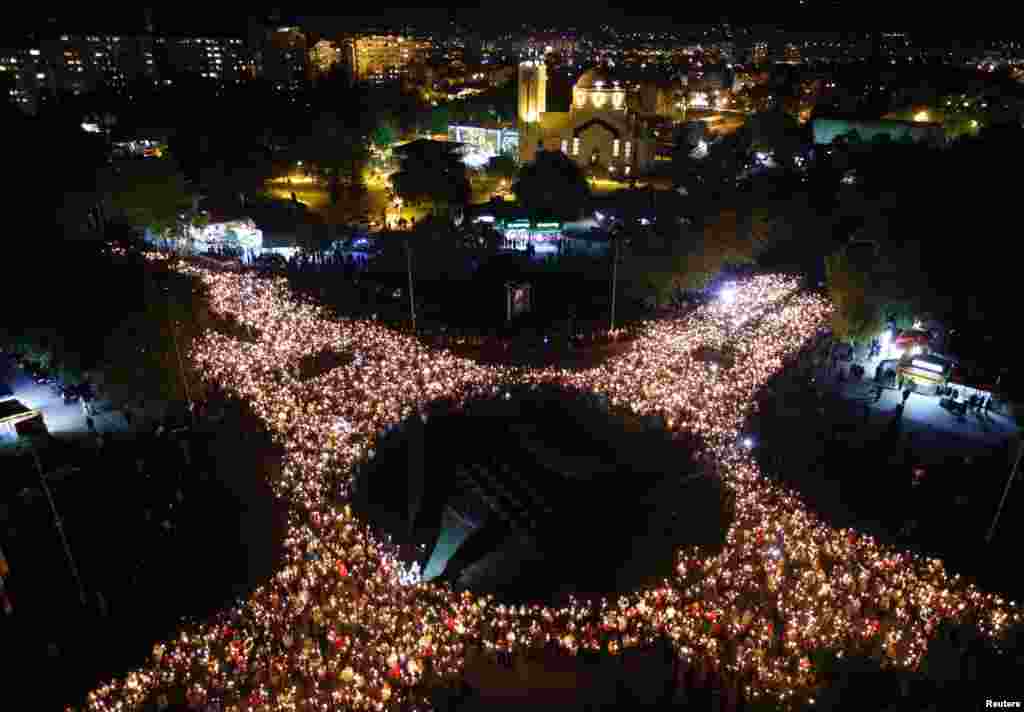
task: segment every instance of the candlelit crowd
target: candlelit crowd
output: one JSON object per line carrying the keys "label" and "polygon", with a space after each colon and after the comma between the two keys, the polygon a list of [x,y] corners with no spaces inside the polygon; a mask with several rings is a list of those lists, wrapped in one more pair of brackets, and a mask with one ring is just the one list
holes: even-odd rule
{"label": "candlelit crowd", "polygon": [[[892,550],[857,532],[829,528],[793,494],[764,479],[739,434],[755,403],[755,393],[826,324],[832,307],[819,296],[801,292],[795,279],[769,275],[744,279],[728,298],[703,306],[682,318],[649,322],[630,351],[588,371],[487,367],[432,348],[372,321],[330,319],[322,308],[293,298],[284,280],[210,271],[173,262],[207,283],[212,311],[233,317],[257,335],[246,343],[210,331],[189,355],[198,371],[231,394],[247,400],[287,453],[274,492],[292,503],[286,565],[240,605],[155,646],[148,665],[92,691],[89,710],[122,710],[176,696],[199,708],[242,710],[426,709],[431,687],[459,678],[467,658],[555,646],[573,655],[582,649],[615,653],[667,639],[686,664],[714,671],[747,699],[769,698],[794,707],[811,702],[823,679],[811,660],[816,650],[874,654],[887,666],[918,667],[936,625],[945,620],[970,621],[994,640],[1021,615],[1016,604],[976,589],[945,570],[942,562]],[[372,536],[347,505],[354,470],[373,456],[376,439],[388,426],[443,404],[451,408],[482,397],[502,397],[508,387],[543,384],[604,394],[612,405],[659,418],[678,438],[700,437],[703,463],[733,492],[735,514],[723,549],[714,556],[680,542],[674,576],[655,587],[613,600],[570,600],[560,607],[500,605],[492,599],[417,580],[392,546]],[[307,381],[297,376],[300,359],[326,349],[351,353],[352,361]],[[723,363],[694,356],[704,348],[730,353]]]}

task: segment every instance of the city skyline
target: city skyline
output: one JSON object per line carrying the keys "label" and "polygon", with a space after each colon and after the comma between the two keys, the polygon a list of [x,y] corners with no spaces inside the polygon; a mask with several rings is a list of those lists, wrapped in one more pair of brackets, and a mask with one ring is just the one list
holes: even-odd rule
{"label": "city skyline", "polygon": [[[624,8],[611,3],[589,3],[585,16],[573,10],[537,6],[535,13],[523,8],[514,19],[496,8],[480,4],[455,7],[382,7],[372,14],[304,14],[300,12],[286,13],[270,8],[250,16],[227,11],[210,11],[198,16],[182,9],[154,8],[151,13],[157,34],[244,34],[251,20],[268,20],[276,11],[284,24],[299,24],[305,31],[327,35],[377,26],[407,26],[425,31],[447,30],[454,23],[485,32],[520,31],[522,27],[592,30],[608,25],[627,32],[653,28],[681,31],[718,27],[767,29],[774,27],[795,31],[905,31],[916,36],[1000,39],[1004,31],[983,17],[957,18],[955,23],[930,22],[926,25],[900,11],[870,3],[844,3],[840,0],[794,0],[783,7],[773,6],[771,13],[751,4],[732,5],[728,10],[687,10],[685,14],[666,14],[662,6]],[[8,38],[49,31],[104,31],[128,34],[145,31],[145,7],[134,12],[89,10],[54,12],[23,10],[12,16],[2,31]]]}

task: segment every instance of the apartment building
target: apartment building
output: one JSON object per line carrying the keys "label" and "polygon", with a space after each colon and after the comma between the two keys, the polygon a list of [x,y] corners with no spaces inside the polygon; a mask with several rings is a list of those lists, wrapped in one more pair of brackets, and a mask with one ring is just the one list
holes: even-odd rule
{"label": "apartment building", "polygon": [[428,40],[389,34],[375,34],[347,38],[345,45],[354,79],[359,82],[382,83],[397,81],[407,74],[412,65],[426,63],[432,48],[432,43]]}

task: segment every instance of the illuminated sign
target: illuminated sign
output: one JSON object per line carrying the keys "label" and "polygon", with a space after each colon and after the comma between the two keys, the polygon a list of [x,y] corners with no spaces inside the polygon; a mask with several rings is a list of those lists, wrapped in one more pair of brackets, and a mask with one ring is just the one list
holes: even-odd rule
{"label": "illuminated sign", "polygon": [[518,153],[519,141],[519,135],[517,130],[504,128],[488,128],[477,126],[453,125],[448,126],[447,141],[466,144],[469,149],[465,154],[469,161],[481,164],[501,153],[508,153],[514,155]]}
{"label": "illuminated sign", "polygon": [[550,241],[560,239],[561,235],[557,233],[547,232],[540,232],[523,229],[514,229],[505,231],[506,240],[514,242],[517,241],[533,242]]}
{"label": "illuminated sign", "polygon": [[911,363],[915,367],[930,371],[934,373],[941,373],[945,370],[944,367],[938,364],[918,359],[913,359]]}
{"label": "illuminated sign", "polygon": [[227,245],[240,247],[244,249],[257,249],[262,247],[263,240],[262,232],[251,219],[245,218],[231,221],[212,223],[201,229],[191,227],[191,235],[198,247],[217,245]]}

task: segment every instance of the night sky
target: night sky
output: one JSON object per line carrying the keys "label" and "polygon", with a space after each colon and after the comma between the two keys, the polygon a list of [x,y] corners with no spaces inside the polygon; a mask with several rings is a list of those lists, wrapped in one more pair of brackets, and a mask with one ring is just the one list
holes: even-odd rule
{"label": "night sky", "polygon": [[[303,15],[301,5],[282,8],[282,22],[297,22],[314,33],[332,34],[375,24],[404,23],[426,29],[445,27],[453,15],[464,26],[487,31],[513,30],[525,22],[542,22],[564,27],[576,26],[582,29],[606,23],[625,29],[684,27],[729,19],[734,25],[771,23],[796,29],[914,31],[926,28],[931,32],[976,36],[1000,35],[1006,32],[985,31],[986,16],[943,18],[940,12],[923,23],[920,17],[901,16],[892,3],[884,4],[877,0],[786,0],[776,3],[734,1],[725,5],[701,6],[681,5],[674,15],[666,15],[666,4],[620,4],[588,1],[584,13],[573,3],[556,4],[495,2],[455,7],[394,7],[363,4],[376,9],[376,15],[354,16]],[[9,12],[1,32],[10,37],[49,27],[61,30],[132,33],[142,30],[144,9],[131,6],[112,6],[117,9],[92,8],[75,11],[34,11],[26,7]],[[173,34],[244,34],[247,18],[234,9],[206,9],[198,14],[193,6],[182,8],[153,8],[157,31]],[[272,8],[253,11],[253,17],[266,18]]]}

